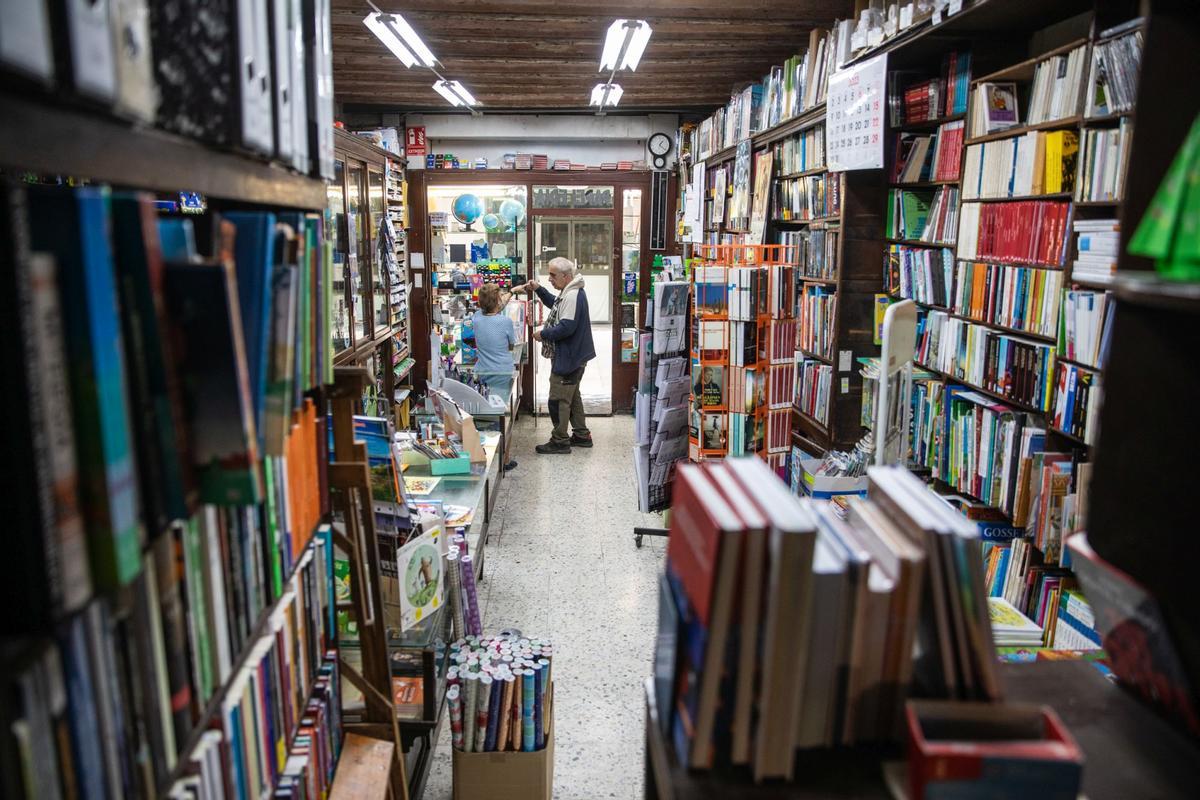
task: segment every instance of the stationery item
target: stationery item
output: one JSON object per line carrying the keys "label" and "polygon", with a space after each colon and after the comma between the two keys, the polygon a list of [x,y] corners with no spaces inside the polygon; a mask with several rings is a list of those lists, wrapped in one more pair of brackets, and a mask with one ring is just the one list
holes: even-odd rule
{"label": "stationery item", "polygon": [[461,689],[459,685],[451,685],[446,691],[446,696],[451,724],[452,740],[452,746],[458,750],[463,750],[464,737]]}
{"label": "stationery item", "polygon": [[463,593],[466,599],[466,630],[471,634],[478,635],[482,633],[481,618],[478,605],[475,576],[472,555],[464,554],[459,558],[460,570],[460,577],[463,588]]}
{"label": "stationery item", "polygon": [[459,567],[459,554],[453,546],[446,557],[447,590],[450,597],[450,609],[452,624],[452,634],[455,639],[460,638],[464,633],[462,598],[462,591]]}
{"label": "stationery item", "polygon": [[505,686],[503,677],[499,677],[493,680],[487,715],[487,727],[482,750],[490,752],[496,750],[496,741],[498,733],[501,710],[502,698]]}
{"label": "stationery item", "polygon": [[475,710],[476,720],[472,749],[476,752],[484,751],[487,737],[493,680],[489,675],[480,675],[478,682],[479,686],[477,696],[477,705]]}
{"label": "stationery item", "polygon": [[431,494],[436,486],[441,481],[441,477],[419,477],[405,476],[404,481],[406,494],[419,497]]}
{"label": "stationery item", "polygon": [[534,751],[536,747],[535,724],[535,715],[536,677],[533,669],[525,669],[522,675],[522,697],[521,720],[522,740],[521,751]]}
{"label": "stationery item", "polygon": [[463,678],[465,689],[465,699],[463,705],[463,733],[462,750],[472,750],[477,722],[478,695],[480,688],[480,680],[482,676],[474,672],[468,672]]}

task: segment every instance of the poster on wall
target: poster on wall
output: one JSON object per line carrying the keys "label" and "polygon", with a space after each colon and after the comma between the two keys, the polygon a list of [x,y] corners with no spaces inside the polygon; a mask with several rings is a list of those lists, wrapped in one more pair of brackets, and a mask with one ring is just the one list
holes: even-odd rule
{"label": "poster on wall", "polygon": [[766,150],[756,156],[753,190],[753,199],[750,224],[750,236],[749,243],[754,244],[766,244],[765,238],[769,205],[773,155],[772,151]]}
{"label": "poster on wall", "polygon": [[884,115],[886,111],[886,79],[887,53],[835,73],[830,77],[827,100],[826,135],[826,154],[828,170],[834,172],[884,168]]}

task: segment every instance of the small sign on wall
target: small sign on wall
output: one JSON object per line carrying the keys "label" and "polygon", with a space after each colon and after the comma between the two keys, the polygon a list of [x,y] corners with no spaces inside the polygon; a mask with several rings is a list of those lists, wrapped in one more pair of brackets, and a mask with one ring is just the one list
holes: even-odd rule
{"label": "small sign on wall", "polygon": [[426,130],[425,126],[406,127],[406,156],[422,156],[426,155],[427,148],[426,137]]}

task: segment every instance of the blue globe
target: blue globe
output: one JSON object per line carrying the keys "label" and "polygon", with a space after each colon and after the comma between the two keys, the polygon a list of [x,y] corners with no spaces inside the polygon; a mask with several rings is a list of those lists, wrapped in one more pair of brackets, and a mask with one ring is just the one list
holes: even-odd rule
{"label": "blue globe", "polygon": [[469,226],[481,217],[483,213],[483,202],[474,194],[464,194],[456,197],[453,203],[453,216],[464,225]]}
{"label": "blue globe", "polygon": [[508,198],[501,202],[499,209],[499,216],[507,226],[514,229],[518,228],[524,220],[525,216],[525,208],[522,203],[512,198]]}
{"label": "blue globe", "polygon": [[486,231],[490,233],[499,233],[504,231],[505,224],[498,214],[494,213],[487,213],[482,216],[482,223]]}

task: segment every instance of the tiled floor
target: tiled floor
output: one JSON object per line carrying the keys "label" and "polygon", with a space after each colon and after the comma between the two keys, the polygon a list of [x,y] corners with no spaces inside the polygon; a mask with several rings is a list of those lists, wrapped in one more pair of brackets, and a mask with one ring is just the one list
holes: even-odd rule
{"label": "tiled floor", "polygon": [[[656,579],[665,551],[665,539],[648,539],[641,550],[635,548],[631,530],[637,525],[661,525],[661,518],[638,513],[630,452],[633,440],[633,417],[619,416],[588,419],[596,444],[592,450],[577,449],[569,456],[537,456],[532,447],[549,437],[549,421],[524,418],[516,429],[512,453],[520,464],[503,482],[486,549],[483,586],[485,631],[494,631],[511,626],[555,643],[555,800],[640,799],[643,795],[643,681],[650,674],[657,615]],[[444,727],[424,796],[428,800],[447,800],[452,796],[448,724]]]}

